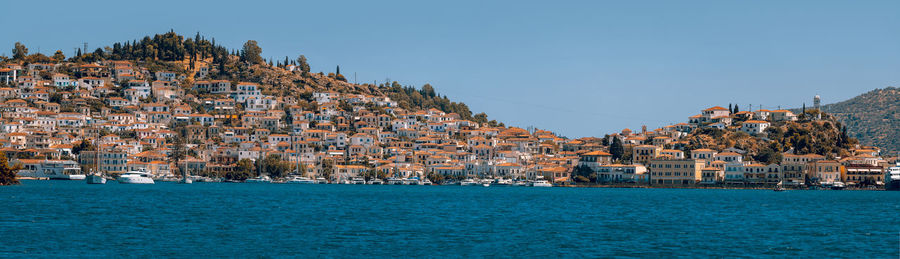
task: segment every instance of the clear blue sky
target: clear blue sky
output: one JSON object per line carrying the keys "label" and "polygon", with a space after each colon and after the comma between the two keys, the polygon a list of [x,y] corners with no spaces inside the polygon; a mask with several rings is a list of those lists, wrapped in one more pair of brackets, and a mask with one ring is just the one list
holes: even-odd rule
{"label": "clear blue sky", "polygon": [[312,1],[308,2],[230,1],[197,4],[192,1],[41,1],[14,1],[5,3],[0,23],[5,25],[0,42],[0,54],[9,55],[15,41],[23,42],[32,50],[48,54],[59,48],[69,54],[85,40],[92,48],[172,30],[190,36],[199,31],[230,48],[238,48],[248,39],[258,40],[265,58],[306,55],[315,71],[333,71],[338,64],[351,81],[355,72],[360,82],[395,80],[407,85],[433,84],[438,92],[468,104],[474,112],[487,112],[490,117],[522,128],[531,125],[575,137],[604,134],[625,128],[638,129],[645,124],[652,128],[685,121],[705,107],[738,103],[746,110],[748,104],[770,108],[810,105],[813,94],[821,94],[825,104],[843,100],[873,89],[900,84],[900,1],[594,1],[574,2],[552,1],[442,1],[434,4],[423,1]]}

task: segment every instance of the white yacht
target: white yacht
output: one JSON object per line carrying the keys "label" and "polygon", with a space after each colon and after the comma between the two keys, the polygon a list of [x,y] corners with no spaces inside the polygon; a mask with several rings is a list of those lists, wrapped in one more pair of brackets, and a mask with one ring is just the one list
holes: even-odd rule
{"label": "white yacht", "polygon": [[289,180],[285,183],[298,184],[314,184],[317,182],[312,179],[307,177],[294,177]]}
{"label": "white yacht", "polygon": [[13,159],[9,161],[11,165],[20,165],[21,169],[17,172],[17,176],[22,177],[44,178],[52,180],[85,180],[86,176],[81,172],[81,168],[77,162],[70,160],[28,159]]}
{"label": "white yacht", "polygon": [[256,177],[247,179],[243,182],[248,183],[270,183],[272,182],[271,178],[266,175]]}
{"label": "white yacht", "polygon": [[548,180],[539,179],[537,180],[535,180],[532,185],[534,187],[552,187],[552,184],[547,181]]}
{"label": "white yacht", "polygon": [[513,182],[511,179],[507,179],[499,178],[495,180],[492,185],[499,186],[509,186],[513,184]]}
{"label": "white yacht", "polygon": [[350,181],[351,184],[366,184],[366,182],[364,178],[358,177],[352,177]]}
{"label": "white yacht", "polygon": [[479,183],[472,179],[466,179],[458,183],[462,186],[473,186],[478,184]]}
{"label": "white yacht", "polygon": [[368,181],[367,184],[374,185],[380,185],[384,184],[384,181],[380,179],[376,178],[373,179]]}
{"label": "white yacht", "polygon": [[428,179],[423,180],[425,181],[421,181],[421,185],[430,185],[434,184]]}
{"label": "white yacht", "polygon": [[327,184],[329,183],[327,179],[322,177],[319,177],[315,179],[315,182],[318,184]]}
{"label": "white yacht", "polygon": [[154,184],[154,181],[147,172],[141,171],[130,171],[120,175],[116,180],[119,184]]}
{"label": "white yacht", "polygon": [[884,181],[885,190],[889,190],[894,191],[900,190],[900,163],[897,163],[897,165],[888,169],[885,174]]}

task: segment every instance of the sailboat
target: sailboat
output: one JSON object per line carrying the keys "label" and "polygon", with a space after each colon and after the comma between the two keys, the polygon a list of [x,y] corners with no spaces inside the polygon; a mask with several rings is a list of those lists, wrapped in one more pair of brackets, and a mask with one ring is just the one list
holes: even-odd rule
{"label": "sailboat", "polygon": [[106,184],[107,179],[98,173],[95,173],[91,168],[91,172],[85,179],[87,184]]}
{"label": "sailboat", "polygon": [[107,179],[103,177],[101,170],[100,172],[99,163],[99,146],[98,146],[94,143],[96,148],[95,149],[95,157],[94,161],[95,163],[96,173],[93,168],[92,170],[91,168],[90,175],[86,176],[85,180],[87,184],[106,184],[107,180]]}
{"label": "sailboat", "polygon": [[[187,173],[187,170],[182,170],[184,169],[179,168],[182,174],[182,178],[179,182],[179,183],[184,184],[192,184],[193,181],[192,180]],[[175,165],[177,169],[178,167],[178,159],[176,159],[176,163]]]}
{"label": "sailboat", "polygon": [[779,183],[774,187],[773,191],[779,192],[784,191],[786,190],[783,185],[783,181],[779,181]]}

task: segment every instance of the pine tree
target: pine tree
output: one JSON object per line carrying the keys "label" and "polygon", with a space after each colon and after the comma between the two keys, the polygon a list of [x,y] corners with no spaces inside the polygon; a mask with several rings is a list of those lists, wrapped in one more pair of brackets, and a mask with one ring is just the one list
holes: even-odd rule
{"label": "pine tree", "polygon": [[733,113],[738,113],[740,111],[738,105],[736,104],[734,105],[734,109]]}
{"label": "pine tree", "polygon": [[9,166],[7,158],[3,152],[0,152],[0,186],[5,185],[10,185],[17,184],[20,182],[16,179],[16,175],[20,167],[18,166],[13,167]]}

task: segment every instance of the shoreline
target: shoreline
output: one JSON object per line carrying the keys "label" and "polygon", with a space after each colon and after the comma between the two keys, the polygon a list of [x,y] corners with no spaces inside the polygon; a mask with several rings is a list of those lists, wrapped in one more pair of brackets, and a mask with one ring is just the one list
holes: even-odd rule
{"label": "shoreline", "polygon": [[[676,185],[658,185],[636,184],[559,184],[552,187],[565,188],[597,188],[650,189],[709,189],[732,190],[773,190],[775,185],[753,186],[727,185],[717,184],[719,185],[696,185],[692,186]],[[827,188],[811,189],[807,187],[801,188],[792,188],[785,185],[785,191],[829,191],[834,189]],[[887,191],[883,188],[867,188],[847,187],[839,190],[850,191]],[[43,178],[25,177],[17,178],[18,180],[35,181],[82,181],[80,180],[58,180]],[[233,182],[222,181],[220,182],[194,182],[197,183],[203,183],[254,184],[259,184],[261,183]],[[458,184],[433,184],[431,185],[405,185],[408,186],[461,186]],[[329,183],[326,185],[374,185],[372,184],[341,184]],[[405,186],[400,184],[373,184],[376,185],[388,185]],[[268,184],[287,184],[294,185],[296,184],[274,182]],[[529,186],[501,186],[504,187],[531,187]],[[178,183],[178,181],[157,181],[162,182]],[[323,185],[321,184],[309,184],[312,185]]]}

